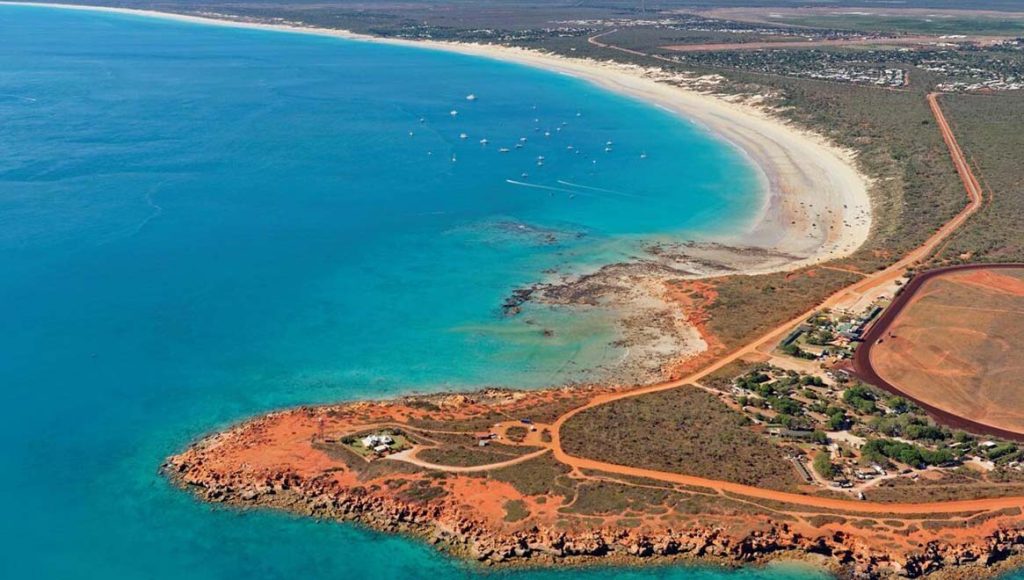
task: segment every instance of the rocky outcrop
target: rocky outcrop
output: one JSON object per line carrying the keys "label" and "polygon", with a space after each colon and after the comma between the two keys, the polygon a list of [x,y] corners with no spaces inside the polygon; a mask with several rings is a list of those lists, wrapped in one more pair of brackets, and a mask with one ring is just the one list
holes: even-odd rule
{"label": "rocky outcrop", "polygon": [[286,471],[259,473],[242,470],[227,472],[206,468],[201,444],[169,460],[162,469],[176,483],[191,490],[204,500],[236,506],[276,508],[320,519],[358,522],[378,531],[413,534],[451,554],[488,565],[545,564],[561,562],[584,563],[589,561],[638,562],[665,559],[696,559],[739,564],[764,561],[784,556],[818,555],[846,577],[869,578],[898,576],[914,578],[954,568],[971,570],[974,577],[1014,554],[1024,553],[1024,531],[1001,528],[980,542],[962,544],[933,541],[909,553],[883,551],[862,544],[859,539],[841,532],[827,532],[813,537],[795,532],[785,523],[777,523],[765,529],[736,534],[711,524],[680,530],[667,529],[654,533],[633,529],[603,529],[572,532],[537,527],[511,532],[492,529],[487,523],[463,516],[454,500],[426,501],[405,501],[372,486],[343,486],[327,475],[308,478]]}

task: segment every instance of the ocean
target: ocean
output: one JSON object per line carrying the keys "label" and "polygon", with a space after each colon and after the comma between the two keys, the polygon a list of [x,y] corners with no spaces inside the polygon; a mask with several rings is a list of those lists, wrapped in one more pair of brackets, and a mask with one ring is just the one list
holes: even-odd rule
{"label": "ocean", "polygon": [[[198,25],[136,16],[0,5],[0,396],[2,400],[0,471],[4,501],[2,575],[7,578],[461,578],[481,575],[413,540],[268,512],[242,512],[205,505],[172,486],[157,472],[163,459],[197,437],[254,414],[285,406],[487,386],[533,387],[599,379],[623,354],[616,345],[615,312],[599,308],[529,307],[517,317],[504,317],[500,305],[514,288],[642,255],[645,241],[710,236],[745,228],[760,206],[757,174],[737,150],[663,110],[601,90],[569,76],[454,54],[289,33]],[[637,570],[603,569],[483,574],[529,578],[815,578],[820,573],[792,567],[727,571],[682,566]]]}

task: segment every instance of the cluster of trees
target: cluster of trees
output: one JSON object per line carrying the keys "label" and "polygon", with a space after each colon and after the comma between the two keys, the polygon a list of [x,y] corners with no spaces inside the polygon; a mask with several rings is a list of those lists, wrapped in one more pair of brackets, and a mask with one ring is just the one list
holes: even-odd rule
{"label": "cluster of trees", "polygon": [[826,451],[819,451],[815,456],[812,463],[813,469],[822,477],[826,479],[830,479],[836,476],[838,472],[838,468],[832,463],[830,453]]}
{"label": "cluster of trees", "polygon": [[813,360],[817,358],[817,355],[803,350],[799,346],[794,343],[790,343],[780,349],[784,354],[798,358],[801,358],[809,360]]}
{"label": "cluster of trees", "polygon": [[922,440],[932,442],[937,442],[949,439],[953,436],[951,430],[934,425],[922,416],[910,414],[905,415],[880,417],[873,418],[869,424],[872,429],[879,433],[892,437],[901,437],[913,440]]}
{"label": "cluster of trees", "polygon": [[863,385],[856,385],[845,390],[843,394],[843,401],[858,411],[863,414],[873,414],[877,412],[876,398],[874,393],[867,387]]}
{"label": "cluster of trees", "polygon": [[952,461],[954,457],[953,453],[947,449],[932,450],[916,445],[890,439],[874,439],[865,443],[861,451],[863,460],[875,463],[886,463],[889,458],[911,466],[920,468],[931,465],[940,465]]}

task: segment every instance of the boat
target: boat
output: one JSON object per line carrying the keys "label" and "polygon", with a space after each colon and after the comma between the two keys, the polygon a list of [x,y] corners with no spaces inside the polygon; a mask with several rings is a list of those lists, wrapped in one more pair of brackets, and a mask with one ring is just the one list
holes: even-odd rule
{"label": "boat", "polygon": [[458,111],[453,109],[453,110],[450,111],[450,116],[454,117],[458,115]]}
{"label": "boat", "polygon": [[524,148],[522,143],[517,143],[516,145],[515,143],[515,148],[518,149]]}
{"label": "boat", "polygon": [[528,178],[528,173],[524,172],[521,174],[521,178]]}
{"label": "boat", "polygon": [[500,154],[501,153],[506,153],[510,152],[510,149],[505,147],[503,147],[499,149]]}
{"label": "boat", "polygon": [[551,135],[549,131],[545,131],[544,136],[546,137],[550,137],[550,135]]}
{"label": "boat", "polygon": [[460,133],[459,138],[463,140],[467,139],[468,137],[468,135],[467,134],[463,132],[464,133]]}
{"label": "boat", "polygon": [[605,143],[606,147],[611,147],[613,144],[614,143],[610,140]]}
{"label": "boat", "polygon": [[641,159],[646,159],[647,157],[647,156],[646,152],[642,152],[640,156]]}
{"label": "boat", "polygon": [[489,143],[488,139],[484,138],[479,141],[479,143],[482,145],[486,145]]}
{"label": "boat", "polygon": [[567,150],[573,150],[575,149],[573,145],[568,145],[567,148]]}
{"label": "boat", "polygon": [[408,134],[411,138],[412,137],[414,136],[414,132],[413,131],[409,131]]}
{"label": "boat", "polygon": [[520,137],[520,142],[525,142],[527,141],[527,137]]}
{"label": "boat", "polygon": [[456,155],[453,153],[451,157],[451,162],[456,162]]}
{"label": "boat", "polygon": [[474,101],[477,99],[476,95],[471,93],[472,94],[470,94],[466,96],[466,100],[470,101]]}

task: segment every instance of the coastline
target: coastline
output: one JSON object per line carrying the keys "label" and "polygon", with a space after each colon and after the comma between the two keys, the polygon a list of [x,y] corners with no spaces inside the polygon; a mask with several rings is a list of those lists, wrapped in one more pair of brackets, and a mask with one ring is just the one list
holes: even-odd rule
{"label": "coastline", "polygon": [[[636,99],[670,112],[705,129],[711,136],[726,141],[742,153],[759,173],[762,184],[762,206],[744,232],[705,241],[714,244],[714,260],[724,268],[692,267],[706,260],[707,252],[697,251],[687,266],[699,278],[735,269],[747,274],[759,274],[796,269],[849,256],[867,240],[871,230],[870,180],[856,168],[853,154],[827,142],[822,136],[793,126],[754,105],[710,94],[698,88],[715,84],[705,78],[670,75],[661,70],[612,62],[572,58],[513,47],[440,41],[418,41],[375,37],[343,30],[311,27],[289,22],[268,23],[240,20],[221,14],[188,15],[150,10],[55,3],[0,2],[0,5],[40,7],[134,15],[197,24],[315,35],[367,42],[449,52],[524,65],[578,78],[607,90]],[[768,259],[751,261],[748,250],[771,251]]]}
{"label": "coastline", "polygon": [[[760,499],[728,491],[729,483],[704,480],[692,484],[673,485],[586,468],[574,473],[551,457],[543,433],[558,427],[548,421],[561,410],[591,396],[616,392],[603,387],[522,392],[495,389],[455,395],[442,394],[289,409],[258,416],[207,436],[165,461],[160,470],[173,484],[204,501],[243,510],[269,508],[323,521],[351,522],[381,532],[406,535],[468,564],[499,569],[605,565],[621,566],[671,564],[746,566],[780,562],[803,562],[840,577],[886,578],[891,577],[990,578],[1019,563],[1024,554],[1019,497],[917,504],[861,502],[776,492]],[[365,434],[389,429],[411,442],[412,448],[374,459],[355,454],[349,446]],[[475,441],[484,423],[498,436],[486,447],[503,449],[500,464],[457,463],[459,446]],[[522,427],[511,416],[535,416],[539,431],[515,440],[511,430]],[[621,517],[603,490],[631,498],[628,517]],[[422,454],[447,449],[448,464],[438,465]]]}
{"label": "coastline", "polygon": [[567,75],[669,112],[735,148],[759,175],[761,205],[741,232],[700,239],[651,238],[644,260],[608,264],[594,271],[568,277],[541,279],[531,286],[517,289],[504,302],[516,308],[526,300],[556,307],[587,307],[599,303],[615,311],[619,338],[614,344],[626,350],[616,369],[601,369],[602,382],[638,385],[652,384],[674,377],[715,350],[718,339],[706,332],[702,313],[689,307],[669,281],[738,274],[752,275],[794,270],[847,257],[868,241],[872,226],[870,179],[858,171],[853,153],[828,143],[823,136],[795,127],[756,105],[759,99],[712,95],[715,79],[608,61],[570,58],[526,49],[494,45],[380,38],[343,30],[312,27],[285,21],[271,23],[243,20],[216,13],[193,15],[114,7],[0,1],[0,5],[25,6],[121,14],[196,24],[310,35],[446,52],[512,63]]}

